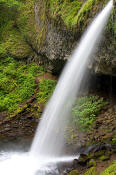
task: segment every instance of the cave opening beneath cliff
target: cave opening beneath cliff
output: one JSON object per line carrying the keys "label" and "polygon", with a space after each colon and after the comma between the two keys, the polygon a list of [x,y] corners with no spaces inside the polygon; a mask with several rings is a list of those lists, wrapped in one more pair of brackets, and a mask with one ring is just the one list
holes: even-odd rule
{"label": "cave opening beneath cliff", "polygon": [[96,94],[103,97],[107,99],[111,102],[111,106],[112,105],[116,102],[116,76],[111,75],[97,74],[94,73],[90,71],[92,70],[87,70],[85,74],[85,77],[83,81],[84,84],[83,88],[81,85],[80,90],[81,91],[85,94],[85,93],[92,94]]}
{"label": "cave opening beneath cliff", "polygon": [[[112,70],[112,75],[108,74],[96,73],[92,70],[91,69],[87,69],[85,73],[84,78],[80,87],[80,95],[87,94],[98,94],[99,96],[103,96],[105,98],[110,100],[111,104],[115,104],[113,103],[116,102],[116,77],[114,73],[114,70]],[[51,72],[52,74],[58,78],[60,75],[64,66],[65,66],[66,62],[66,60],[55,60],[51,63],[53,64],[53,68]],[[60,67],[58,66],[59,64],[60,66]]]}

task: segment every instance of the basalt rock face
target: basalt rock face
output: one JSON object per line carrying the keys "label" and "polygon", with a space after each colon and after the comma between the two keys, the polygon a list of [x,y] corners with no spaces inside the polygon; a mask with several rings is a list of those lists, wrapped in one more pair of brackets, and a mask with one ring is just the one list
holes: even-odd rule
{"label": "basalt rock face", "polygon": [[[12,56],[17,59],[26,59],[30,61],[36,60],[40,64],[46,64],[49,69],[56,73],[60,72],[64,64],[71,54],[73,50],[78,44],[81,37],[84,31],[88,25],[104,6],[108,1],[108,0],[59,0],[22,0],[19,2],[19,7],[15,5],[12,8],[3,3],[0,4],[1,12],[1,19],[2,23],[0,24],[5,23],[4,28],[0,28],[2,30],[1,34],[0,47],[0,57],[6,55]],[[116,44],[116,14],[112,14],[110,19],[107,28],[106,26],[105,34],[102,39],[99,49],[95,55],[93,61],[90,61],[88,67],[93,71],[97,73],[108,74],[116,75],[116,50],[115,52]],[[114,2],[115,8],[116,6],[116,2]],[[2,20],[4,16],[4,22]],[[116,10],[113,11],[116,13]]]}
{"label": "basalt rock face", "polygon": [[[40,43],[37,47],[38,49],[38,53],[40,53],[49,59],[49,63],[52,63],[53,68],[56,64],[57,69],[61,63],[62,62],[68,59],[72,51],[78,43],[81,36],[87,26],[92,20],[95,15],[103,8],[106,1],[102,0],[103,1],[95,0],[91,1],[89,0],[85,2],[86,1],[78,1],[78,3],[75,2],[77,1],[63,1],[59,2],[57,1],[55,2],[51,0],[48,4],[46,1],[37,0],[35,4],[35,20],[41,33]],[[115,19],[115,14],[113,14],[110,19],[107,28],[106,26],[105,34],[102,38],[102,42],[97,50],[96,54],[94,54],[94,59],[89,63],[88,67],[93,71],[96,73],[109,74],[116,75],[116,54],[115,50],[116,46],[116,33],[115,28],[116,24]],[[77,11],[75,12],[75,8],[77,8]]]}
{"label": "basalt rock face", "polygon": [[101,43],[100,43],[95,55],[94,56],[93,62],[90,67],[95,71],[95,73],[109,74],[115,76],[116,76],[116,50],[115,52],[116,44],[116,1],[114,1],[114,7],[113,12],[110,17],[109,22],[105,30],[104,34],[101,39]]}
{"label": "basalt rock face", "polygon": [[116,54],[115,50],[116,46],[116,41],[114,37],[113,39],[113,34],[111,37],[111,35],[106,33],[102,38],[102,41],[96,51],[96,54],[94,54],[93,59],[94,60],[89,63],[89,68],[93,70],[96,73],[100,74],[111,75],[116,76]]}
{"label": "basalt rock face", "polygon": [[[65,26],[64,27],[61,21],[60,21],[61,19],[57,20],[59,21],[54,21],[56,20],[49,17],[48,17],[47,13],[49,9],[48,10],[46,6],[46,10],[42,7],[43,3],[44,2],[40,0],[35,3],[35,21],[37,26],[38,24],[39,33],[40,39],[39,37],[39,42],[37,45],[37,50],[38,54],[42,55],[42,57],[41,61],[44,62],[45,62],[45,58],[47,58],[47,64],[49,64],[49,67],[53,72],[54,73],[58,74],[63,67],[66,61],[69,57],[76,44],[77,41],[72,31],[68,31]],[[45,6],[45,4],[43,5]]]}
{"label": "basalt rock face", "polygon": [[[62,26],[56,23],[55,22],[54,20],[47,18],[46,14],[43,15],[45,15],[44,18],[45,21],[43,23],[43,19],[40,18],[42,18],[40,12],[40,7],[41,9],[40,3],[37,3],[36,1],[35,8],[35,19],[36,23],[38,26],[42,35],[40,39],[40,45],[38,45],[38,53],[40,52],[41,54],[46,55],[47,58],[51,60],[56,59],[60,59],[64,60],[69,57],[71,51],[73,47],[75,38],[74,37],[72,33],[73,32],[68,32],[68,31],[62,28]],[[42,14],[45,12],[41,11]]]}

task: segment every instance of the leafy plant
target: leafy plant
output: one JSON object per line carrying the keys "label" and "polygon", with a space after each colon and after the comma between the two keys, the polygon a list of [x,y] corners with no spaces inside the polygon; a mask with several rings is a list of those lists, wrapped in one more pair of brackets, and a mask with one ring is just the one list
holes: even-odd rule
{"label": "leafy plant", "polygon": [[112,140],[112,143],[115,144],[116,144],[116,135],[115,135]]}
{"label": "leafy plant", "polygon": [[3,111],[7,110],[11,113],[18,109],[21,103],[32,96],[35,92],[36,86],[35,80],[35,76],[39,76],[43,74],[44,72],[44,68],[35,64],[29,64],[27,65],[22,62],[15,61],[13,58],[9,57],[8,58],[2,59],[0,61],[0,112]]}
{"label": "leafy plant", "polygon": [[56,84],[56,81],[54,80],[46,80],[44,79],[40,81],[40,86],[39,84],[40,88],[39,86],[40,90],[40,92],[38,94],[38,103],[41,104],[42,102],[42,104],[46,103],[52,94]]}
{"label": "leafy plant", "polygon": [[84,97],[78,98],[76,101],[75,105],[72,110],[73,116],[73,124],[77,126],[81,129],[90,129],[91,126],[96,118],[96,117],[99,113],[103,107],[107,105],[107,102],[104,101],[103,98],[99,98],[98,96],[86,96]]}

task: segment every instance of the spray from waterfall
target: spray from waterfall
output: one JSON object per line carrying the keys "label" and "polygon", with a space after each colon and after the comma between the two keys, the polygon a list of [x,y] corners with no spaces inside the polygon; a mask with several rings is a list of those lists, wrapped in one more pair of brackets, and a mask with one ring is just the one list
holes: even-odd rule
{"label": "spray from waterfall", "polygon": [[41,157],[57,157],[61,156],[63,152],[64,142],[64,137],[65,125],[67,120],[70,115],[71,108],[73,104],[74,98],[78,93],[80,86],[82,80],[89,60],[99,40],[101,35],[110,15],[113,5],[113,0],[110,0],[110,1],[97,17],[96,17],[83,36],[78,47],[76,48],[74,52],[69,59],[69,60],[62,73],[55,90],[49,102],[46,107],[44,112],[41,118],[41,120],[37,129],[35,137],[30,151],[31,155],[36,156],[41,160]]}

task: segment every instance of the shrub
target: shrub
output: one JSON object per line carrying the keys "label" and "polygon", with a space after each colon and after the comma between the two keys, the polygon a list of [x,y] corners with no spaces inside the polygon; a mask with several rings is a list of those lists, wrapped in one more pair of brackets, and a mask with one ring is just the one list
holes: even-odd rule
{"label": "shrub", "polygon": [[96,117],[106,104],[107,106],[107,102],[104,101],[103,98],[99,98],[98,96],[87,96],[79,98],[76,101],[75,105],[72,110],[73,116],[73,124],[77,126],[81,129],[90,129],[90,128],[93,123],[93,122],[96,118]]}

